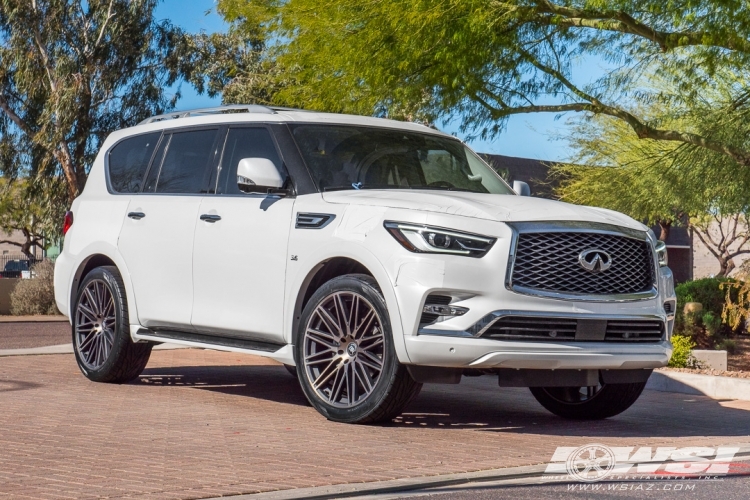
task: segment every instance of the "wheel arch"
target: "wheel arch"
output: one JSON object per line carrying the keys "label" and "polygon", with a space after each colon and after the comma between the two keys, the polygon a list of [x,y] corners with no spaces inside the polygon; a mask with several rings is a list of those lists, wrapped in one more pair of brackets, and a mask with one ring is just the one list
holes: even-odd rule
{"label": "wheel arch", "polygon": [[132,291],[132,285],[129,279],[129,275],[126,270],[123,262],[117,257],[101,251],[92,253],[82,260],[78,265],[74,273],[71,281],[68,305],[71,322],[74,315],[75,302],[80,286],[81,282],[89,272],[98,267],[105,266],[112,266],[116,268],[120,274],[125,285],[126,293],[126,297],[131,315],[130,321],[133,322],[133,317],[137,318],[137,312]]}
{"label": "wheel arch", "polygon": [[384,269],[375,262],[369,262],[364,259],[343,255],[337,255],[321,260],[308,271],[297,291],[294,299],[291,323],[289,343],[294,343],[294,334],[297,330],[302,311],[314,292],[331,279],[348,274],[364,274],[372,277],[376,281],[382,292],[387,305],[397,353],[400,360],[408,362],[403,337],[403,333],[400,314],[396,297],[387,274]]}

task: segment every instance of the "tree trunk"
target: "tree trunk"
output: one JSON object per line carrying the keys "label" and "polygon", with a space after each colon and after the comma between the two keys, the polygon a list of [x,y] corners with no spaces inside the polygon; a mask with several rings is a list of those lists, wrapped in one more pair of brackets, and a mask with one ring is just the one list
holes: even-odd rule
{"label": "tree trunk", "polygon": [[719,259],[720,267],[720,272],[715,276],[720,277],[727,277],[735,268],[734,260],[730,257],[722,255]]}
{"label": "tree trunk", "polygon": [[671,220],[659,220],[658,223],[660,227],[660,231],[659,240],[665,242],[668,238],[670,233],[672,222]]}

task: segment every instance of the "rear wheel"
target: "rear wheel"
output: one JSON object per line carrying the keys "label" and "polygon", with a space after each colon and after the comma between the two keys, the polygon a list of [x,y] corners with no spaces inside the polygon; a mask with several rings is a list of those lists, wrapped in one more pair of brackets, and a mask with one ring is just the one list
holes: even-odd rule
{"label": "rear wheel", "polygon": [[129,316],[123,281],[116,267],[104,266],[93,269],[83,280],[76,297],[72,329],[74,351],[79,368],[86,377],[96,382],[122,383],[137,378],[145,367],[149,359],[152,347],[151,343],[133,343],[129,331]]}
{"label": "rear wheel", "polygon": [[314,293],[303,311],[296,340],[297,358],[300,364],[298,372],[302,388],[311,404],[322,414],[331,420],[349,423],[374,423],[393,419],[420,392],[421,385],[413,380],[405,367],[397,359],[385,301],[374,279],[365,275],[346,275],[329,281]]}
{"label": "rear wheel", "polygon": [[597,420],[611,417],[623,412],[635,403],[645,387],[646,382],[639,383],[613,384],[602,384],[592,387],[531,387],[530,391],[540,404],[554,414],[564,418],[582,420]]}

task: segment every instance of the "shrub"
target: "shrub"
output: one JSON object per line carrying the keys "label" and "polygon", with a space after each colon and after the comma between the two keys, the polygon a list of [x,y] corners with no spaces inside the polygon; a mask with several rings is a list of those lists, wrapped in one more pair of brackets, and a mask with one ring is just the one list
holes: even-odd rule
{"label": "shrub", "polygon": [[717,350],[725,350],[729,354],[737,354],[737,345],[735,341],[730,339],[725,339],[717,344],[716,347]]}
{"label": "shrub", "polygon": [[668,365],[671,367],[684,368],[688,366],[692,356],[692,350],[696,345],[690,337],[678,335],[673,335],[671,339],[673,349],[673,353]]}
{"label": "shrub", "polygon": [[[682,335],[703,337],[702,342],[713,344],[714,340],[732,334],[737,328],[722,321],[727,295],[736,300],[737,296],[737,289],[733,286],[737,281],[730,278],[706,278],[682,283],[675,287],[675,292],[677,296],[677,305],[675,331]],[[700,302],[703,306],[703,311],[695,315],[683,313],[684,305],[689,302]]]}
{"label": "shrub", "polygon": [[11,304],[11,313],[14,315],[50,315],[59,314],[58,310],[55,303],[53,279],[54,273],[54,264],[50,260],[45,260],[31,267],[35,278],[21,280],[16,286],[10,296]]}

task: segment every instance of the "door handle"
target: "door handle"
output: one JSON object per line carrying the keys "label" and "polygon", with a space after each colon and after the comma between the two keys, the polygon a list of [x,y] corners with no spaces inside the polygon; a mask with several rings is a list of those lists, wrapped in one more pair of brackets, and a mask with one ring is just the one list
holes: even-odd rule
{"label": "door handle", "polygon": [[146,214],[142,212],[129,212],[128,215],[128,217],[132,219],[139,220],[145,217]]}
{"label": "door handle", "polygon": [[207,214],[204,214],[200,215],[200,220],[205,221],[210,223],[214,223],[221,220],[221,218],[219,215]]}

